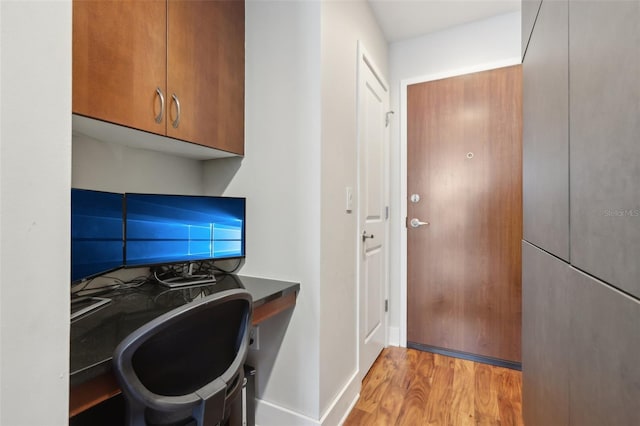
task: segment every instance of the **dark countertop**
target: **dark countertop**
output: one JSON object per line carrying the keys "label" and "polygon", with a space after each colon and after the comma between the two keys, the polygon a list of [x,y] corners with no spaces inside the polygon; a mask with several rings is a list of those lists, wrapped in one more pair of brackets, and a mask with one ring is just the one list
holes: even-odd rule
{"label": "dark countertop", "polygon": [[220,291],[238,288],[244,288],[252,295],[254,308],[293,292],[298,292],[301,286],[297,283],[260,278],[231,275],[217,276],[217,282],[213,284],[170,289],[155,283],[148,283],[136,288],[118,290],[99,296],[111,299],[111,303],[73,321],[71,325],[70,352],[70,386],[81,384],[111,370],[112,354],[117,345],[129,334],[144,324],[170,310],[196,299],[204,297]]}

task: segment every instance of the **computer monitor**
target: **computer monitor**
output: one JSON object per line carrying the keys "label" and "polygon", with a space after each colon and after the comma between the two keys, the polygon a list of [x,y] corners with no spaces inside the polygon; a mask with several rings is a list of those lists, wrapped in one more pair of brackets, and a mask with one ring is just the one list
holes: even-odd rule
{"label": "computer monitor", "polygon": [[72,188],[71,193],[71,284],[122,267],[124,263],[123,218],[123,194]]}
{"label": "computer monitor", "polygon": [[125,198],[125,263],[126,267],[179,263],[187,263],[196,261],[241,258],[245,256],[245,198],[126,193]]}

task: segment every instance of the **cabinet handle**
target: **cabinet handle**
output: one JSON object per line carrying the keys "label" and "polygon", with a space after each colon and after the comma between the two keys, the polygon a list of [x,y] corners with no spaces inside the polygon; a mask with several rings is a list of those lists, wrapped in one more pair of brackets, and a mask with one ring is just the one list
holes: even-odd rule
{"label": "cabinet handle", "polygon": [[161,107],[159,114],[155,117],[155,122],[157,123],[161,123],[163,119],[165,108],[165,102],[164,95],[161,89],[158,87],[156,90],[156,94],[158,95],[160,99]]}
{"label": "cabinet handle", "polygon": [[172,124],[174,128],[178,128],[180,120],[181,114],[181,108],[179,100],[175,93],[173,95],[172,93],[172,98],[175,103],[177,110],[177,115],[175,120]]}

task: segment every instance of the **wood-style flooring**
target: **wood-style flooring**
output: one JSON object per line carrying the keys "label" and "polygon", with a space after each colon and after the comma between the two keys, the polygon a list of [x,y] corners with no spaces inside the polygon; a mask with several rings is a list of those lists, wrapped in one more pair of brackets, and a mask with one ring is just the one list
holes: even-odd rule
{"label": "wood-style flooring", "polygon": [[522,426],[521,401],[521,372],[474,362],[405,348],[390,347],[383,350],[362,383],[361,396],[343,426],[372,425],[388,426],[393,425],[416,426],[420,425],[449,426],[483,425]]}

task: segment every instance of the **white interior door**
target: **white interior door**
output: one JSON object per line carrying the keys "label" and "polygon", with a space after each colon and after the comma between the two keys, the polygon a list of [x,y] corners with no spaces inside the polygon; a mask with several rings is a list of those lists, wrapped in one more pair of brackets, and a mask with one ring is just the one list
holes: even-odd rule
{"label": "white interior door", "polygon": [[362,377],[366,374],[386,343],[387,323],[385,304],[387,289],[387,248],[388,152],[388,142],[387,116],[389,100],[388,88],[365,53],[360,48],[359,59],[358,109],[358,138],[359,170],[358,186],[359,238],[359,348],[359,370]]}

